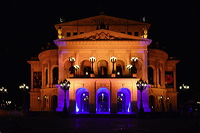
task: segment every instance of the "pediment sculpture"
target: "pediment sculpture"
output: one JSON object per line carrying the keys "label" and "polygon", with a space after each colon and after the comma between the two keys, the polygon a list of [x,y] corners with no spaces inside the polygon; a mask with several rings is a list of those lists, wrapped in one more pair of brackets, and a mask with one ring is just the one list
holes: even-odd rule
{"label": "pediment sculpture", "polygon": [[90,40],[117,40],[121,39],[121,37],[117,37],[113,36],[108,33],[101,32],[99,33],[94,34],[96,35],[92,35],[88,37],[86,37],[83,39]]}

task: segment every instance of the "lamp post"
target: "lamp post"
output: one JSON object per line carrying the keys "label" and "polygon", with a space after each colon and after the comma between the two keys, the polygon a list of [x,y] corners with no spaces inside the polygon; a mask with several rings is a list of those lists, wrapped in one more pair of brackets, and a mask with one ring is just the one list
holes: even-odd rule
{"label": "lamp post", "polygon": [[71,64],[72,67],[74,62],[75,62],[75,58],[73,57],[69,57],[69,60]]}
{"label": "lamp post", "polygon": [[79,65],[74,65],[74,66],[76,73],[74,74],[77,74],[78,69],[80,69]]}
{"label": "lamp post", "polygon": [[66,97],[66,93],[68,89],[69,91],[70,85],[70,81],[67,81],[65,78],[65,80],[60,82],[60,86],[62,90],[63,88],[64,92],[64,97],[65,95],[64,99],[64,103],[63,112],[66,114],[68,111],[67,107],[67,103],[66,100],[67,102]]}
{"label": "lamp post", "polygon": [[128,64],[126,68],[129,70],[129,71],[131,75],[131,70],[133,66],[129,64],[129,66]]}
{"label": "lamp post", "polygon": [[3,109],[4,101],[3,96],[5,93],[9,93],[7,92],[7,88],[6,90],[4,87],[0,88],[1,98],[2,103],[1,101],[1,106]]}
{"label": "lamp post", "polygon": [[27,111],[26,102],[26,91],[30,88],[25,84],[23,84],[19,86],[19,89],[22,90],[23,94],[23,103],[22,107],[23,111],[27,112],[25,111]]}
{"label": "lamp post", "polygon": [[89,59],[92,64],[91,73],[94,74],[93,68],[93,64],[96,60],[96,58],[94,57],[90,57],[90,59]]}
{"label": "lamp post", "polygon": [[136,63],[138,59],[138,57],[132,57],[131,60],[133,63],[133,67],[131,69],[132,75],[133,77],[137,77],[137,72]]}
{"label": "lamp post", "polygon": [[132,57],[131,60],[132,61],[134,66],[135,66],[135,64],[138,59],[138,57]]}
{"label": "lamp post", "polygon": [[182,89],[187,90],[189,89],[189,86],[184,84],[183,83],[180,87],[179,85],[179,89],[182,90]]}
{"label": "lamp post", "polygon": [[139,112],[142,113],[144,112],[143,104],[142,95],[143,90],[145,90],[147,85],[146,81],[143,81],[141,78],[140,80],[136,82],[137,89],[139,90],[141,95],[140,100],[140,105]]}
{"label": "lamp post", "polygon": [[111,57],[110,60],[113,64],[112,74],[114,74],[115,73],[114,68],[114,64],[116,61],[116,57]]}
{"label": "lamp post", "polygon": [[69,69],[71,76],[69,77],[74,77],[75,70],[73,69],[75,69],[73,65],[74,61],[75,63],[75,58],[73,57],[69,57],[69,60],[71,64],[71,67]]}
{"label": "lamp post", "polygon": [[181,109],[185,112],[187,111],[187,105],[189,100],[191,100],[191,97],[189,97],[190,90],[189,92],[190,86],[189,85],[181,84],[183,85],[179,86],[180,92],[179,92],[181,97],[179,105],[180,104],[181,105]]}

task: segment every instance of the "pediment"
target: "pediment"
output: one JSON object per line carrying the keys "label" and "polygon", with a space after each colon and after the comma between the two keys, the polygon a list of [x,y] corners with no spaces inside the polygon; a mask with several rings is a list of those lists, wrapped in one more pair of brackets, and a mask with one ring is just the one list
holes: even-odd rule
{"label": "pediment", "polygon": [[58,41],[91,41],[96,40],[94,41],[102,40],[100,41],[105,40],[124,40],[141,41],[150,41],[152,40],[136,36],[130,35],[129,35],[122,33],[112,31],[103,29],[99,29],[101,30],[97,30],[86,33],[81,34],[72,36],[71,37],[61,38],[63,39],[58,39]]}
{"label": "pediment", "polygon": [[99,16],[95,16],[87,18],[71,21],[58,24],[55,25],[55,27],[64,26],[73,26],[81,24],[82,25],[97,25],[101,23],[112,25],[146,25],[148,29],[150,26],[150,24],[145,22],[136,21],[127,19],[120,18],[106,15],[97,15]]}

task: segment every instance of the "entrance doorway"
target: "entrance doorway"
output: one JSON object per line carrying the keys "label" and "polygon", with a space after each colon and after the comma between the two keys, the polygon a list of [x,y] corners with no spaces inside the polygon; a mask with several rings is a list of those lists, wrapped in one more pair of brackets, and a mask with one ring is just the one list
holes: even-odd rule
{"label": "entrance doorway", "polygon": [[104,88],[101,88],[97,90],[96,97],[96,113],[110,113],[110,93],[108,89]]}
{"label": "entrance doorway", "polygon": [[120,113],[125,113],[123,114],[131,113],[131,94],[129,89],[127,88],[122,88],[118,90],[117,95],[117,112]]}
{"label": "entrance doorway", "polygon": [[98,94],[98,112],[108,112],[108,94],[104,92],[102,92]]}
{"label": "entrance doorway", "polygon": [[56,111],[57,106],[57,102],[58,100],[56,95],[53,95],[51,99],[51,106],[52,104],[51,109],[52,111]]}
{"label": "entrance doorway", "polygon": [[117,95],[117,111],[120,112],[125,112],[125,101],[126,103],[125,94],[122,92],[118,92]]}
{"label": "entrance doorway", "polygon": [[85,88],[79,88],[78,90],[77,88],[76,95],[76,113],[89,113],[89,91]]}
{"label": "entrance doorway", "polygon": [[81,95],[81,109],[80,107],[81,112],[89,112],[89,93],[87,92],[83,92]]}

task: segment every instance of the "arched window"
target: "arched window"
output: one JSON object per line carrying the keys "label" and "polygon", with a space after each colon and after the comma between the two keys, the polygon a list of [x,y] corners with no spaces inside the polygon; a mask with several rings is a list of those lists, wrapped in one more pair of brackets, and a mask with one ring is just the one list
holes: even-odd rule
{"label": "arched window", "polygon": [[116,75],[117,77],[121,77],[122,75],[122,70],[121,66],[117,66],[116,69]]}
{"label": "arched window", "polygon": [[148,67],[148,83],[153,85],[154,83],[154,82],[153,79],[154,81],[153,76],[153,68],[152,67]]}
{"label": "arched window", "polygon": [[131,74],[137,74],[137,68],[134,66],[132,66],[131,69]]}
{"label": "arched window", "polygon": [[84,76],[86,77],[90,77],[91,69],[92,68],[88,66],[84,68]]}
{"label": "arched window", "polygon": [[70,74],[75,74],[75,70],[74,66],[71,66],[69,69]]}
{"label": "arched window", "polygon": [[57,84],[58,82],[58,67],[54,67],[53,70],[53,84]]}
{"label": "arched window", "polygon": [[116,61],[116,77],[122,77],[125,73],[125,65],[124,61],[123,61],[119,59]]}
{"label": "arched window", "polygon": [[100,60],[100,62],[99,60],[97,64],[98,68],[98,76],[101,77],[107,77],[108,63],[106,60]]}
{"label": "arched window", "polygon": [[46,79],[45,84],[48,85],[48,70],[47,68],[45,72],[46,76],[45,75]]}
{"label": "arched window", "polygon": [[159,85],[161,85],[161,69],[160,68],[158,69],[159,73]]}
{"label": "arched window", "polygon": [[58,96],[54,95],[51,97],[51,109],[54,111],[56,111],[58,98],[56,97]]}
{"label": "arched window", "polygon": [[99,76],[102,77],[106,77],[107,75],[107,68],[105,66],[101,66],[99,69]]}

